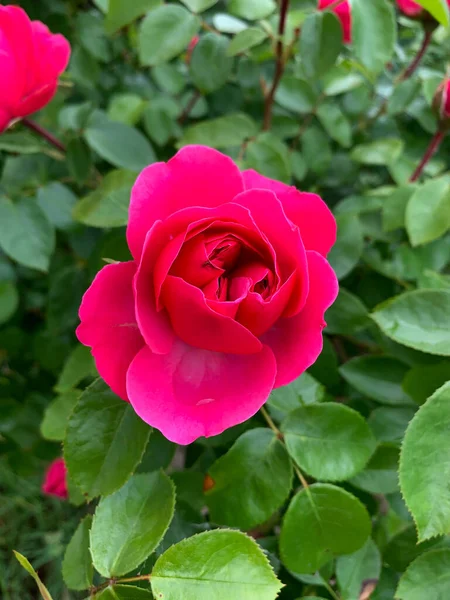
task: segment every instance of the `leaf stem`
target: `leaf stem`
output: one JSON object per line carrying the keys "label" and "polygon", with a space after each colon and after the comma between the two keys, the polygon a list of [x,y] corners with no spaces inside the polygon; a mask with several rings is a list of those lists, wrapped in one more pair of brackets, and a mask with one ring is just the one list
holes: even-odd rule
{"label": "leaf stem", "polygon": [[410,179],[410,183],[417,181],[422,173],[425,167],[434,154],[438,149],[441,143],[445,136],[446,132],[438,130],[431,140],[431,141],[423,157]]}
{"label": "leaf stem", "polygon": [[182,125],[188,117],[193,109],[200,98],[201,94],[197,89],[187,104],[185,108],[181,114],[178,119],[178,124]]}
{"label": "leaf stem", "polygon": [[289,0],[281,0],[280,13],[280,17],[278,29],[278,38],[276,48],[276,60],[275,73],[272,85],[265,99],[263,130],[265,131],[269,130],[271,125],[273,104],[276,91],[284,71],[285,65],[283,53],[284,47],[283,39],[284,35],[289,4]]}
{"label": "leaf stem", "polygon": [[32,120],[27,118],[23,118],[22,123],[28,128],[39,135],[56,148],[60,151],[64,153],[66,152],[66,146],[61,142],[47,130]]}

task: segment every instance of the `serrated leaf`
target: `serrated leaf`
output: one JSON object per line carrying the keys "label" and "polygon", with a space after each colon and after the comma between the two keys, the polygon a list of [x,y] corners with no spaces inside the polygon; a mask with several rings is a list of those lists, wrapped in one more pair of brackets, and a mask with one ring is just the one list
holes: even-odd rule
{"label": "serrated leaf", "polygon": [[289,453],[300,467],[314,478],[326,481],[338,481],[348,479],[363,469],[376,448],[376,442],[366,422],[360,414],[346,406],[335,403],[323,403],[302,407],[290,413],[280,428],[284,434],[286,446]]}
{"label": "serrated leaf", "polygon": [[173,517],[175,501],[175,491],[172,481],[161,471],[134,475],[125,485],[113,494],[102,498],[95,512],[90,537],[90,545],[93,563],[97,571],[105,577],[121,576],[138,567],[155,549],[163,537]]}
{"label": "serrated leaf", "polygon": [[211,93],[221,88],[227,81],[233,67],[234,61],[227,53],[229,42],[225,36],[210,33],[202,36],[192,52],[190,63],[190,71],[192,79],[196,87],[203,93]]}
{"label": "serrated leaf", "polygon": [[63,579],[69,589],[74,590],[83,590],[87,589],[92,585],[93,577],[93,568],[91,555],[89,549],[89,533],[92,523],[92,516],[88,515],[80,522],[67,547],[65,553],[62,568]]}
{"label": "serrated leaf", "polygon": [[222,600],[229,598],[252,600],[275,600],[282,585],[275,575],[266,557],[253,539],[238,531],[224,530],[217,530],[199,534],[184,540],[169,548],[157,561],[152,572],[151,585],[155,598],[163,597],[167,600]]}
{"label": "serrated leaf", "polygon": [[277,412],[281,420],[289,413],[295,410],[301,406],[312,404],[322,401],[325,393],[324,387],[313,377],[308,373],[304,373],[290,384],[276,388],[272,391],[268,401],[269,407]]}
{"label": "serrated leaf", "polygon": [[40,429],[43,437],[48,440],[55,441],[63,441],[65,437],[69,417],[81,393],[79,390],[70,390],[54,399],[46,408]]}
{"label": "serrated leaf", "polygon": [[441,549],[428,552],[418,557],[408,568],[401,578],[395,596],[400,600],[422,600],[425,598],[428,600],[445,600],[450,588],[450,549]]}
{"label": "serrated leaf", "polygon": [[434,536],[450,533],[450,451],[448,441],[448,433],[450,426],[450,381],[436,391],[419,410],[408,427],[402,448],[400,466],[400,479],[401,489],[407,505],[415,520],[419,535],[419,542]]}
{"label": "serrated leaf", "polygon": [[138,417],[130,405],[119,398],[100,379],[85,390],[72,413],[68,424],[64,450],[64,455],[69,472],[80,489],[91,498],[111,493],[119,488],[130,476],[140,461],[151,433],[151,428]]}
{"label": "serrated leaf", "polygon": [[384,444],[379,446],[370,460],[365,469],[350,480],[351,484],[363,490],[373,494],[390,494],[398,491],[398,470],[399,450],[395,445]]}
{"label": "serrated leaf", "polygon": [[335,556],[350,554],[361,548],[369,536],[371,528],[370,518],[363,504],[350,493],[333,485],[317,483],[301,490],[292,500],[283,520],[280,538],[280,552],[283,563],[290,570],[297,573],[313,573]]}
{"label": "serrated leaf", "polygon": [[217,523],[248,530],[268,520],[275,511],[280,508],[288,496],[292,485],[292,465],[284,446],[271,430],[258,428],[244,433],[224,456],[220,457],[207,471],[212,480],[211,486],[206,493],[206,501],[210,511],[211,520]]}
{"label": "serrated leaf", "polygon": [[428,181],[417,188],[411,196],[407,204],[405,215],[405,221],[406,227],[412,246],[416,246],[428,243],[444,235],[450,228],[450,186],[447,178],[443,177],[438,179]]}

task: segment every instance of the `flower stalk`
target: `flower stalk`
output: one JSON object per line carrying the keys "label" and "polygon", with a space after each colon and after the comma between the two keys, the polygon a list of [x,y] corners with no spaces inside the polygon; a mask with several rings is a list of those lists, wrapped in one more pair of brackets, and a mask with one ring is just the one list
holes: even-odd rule
{"label": "flower stalk", "polygon": [[445,131],[438,130],[432,139],[421,161],[414,172],[410,179],[411,184],[412,183],[418,180],[426,166],[435,153],[437,151],[445,136]]}
{"label": "flower stalk", "polygon": [[29,129],[36,133],[54,147],[61,152],[65,153],[66,149],[65,145],[48,131],[37,123],[28,118],[23,118],[22,123]]}

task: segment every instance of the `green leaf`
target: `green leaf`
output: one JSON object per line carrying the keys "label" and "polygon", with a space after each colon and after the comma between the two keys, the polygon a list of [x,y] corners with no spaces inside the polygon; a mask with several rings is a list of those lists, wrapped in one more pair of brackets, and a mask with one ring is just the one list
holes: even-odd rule
{"label": "green leaf", "polygon": [[403,141],[397,138],[384,138],[368,143],[355,146],[351,153],[351,158],[356,162],[368,165],[387,165],[393,162],[399,157],[403,150],[404,145]]}
{"label": "green leaf", "polygon": [[184,129],[183,136],[176,146],[180,147],[191,144],[207,145],[214,148],[225,148],[235,146],[239,146],[247,139],[257,134],[257,125],[249,116],[243,113],[233,113],[209,120],[206,120],[188,127]]}
{"label": "green leaf", "polygon": [[406,208],[411,197],[416,189],[415,185],[398,187],[389,197],[384,200],[383,207],[383,229],[386,233],[405,226],[405,220]]}
{"label": "green leaf", "polygon": [[162,539],[173,517],[175,502],[175,491],[172,481],[161,471],[134,475],[125,485],[113,494],[102,498],[96,510],[90,536],[90,545],[93,562],[96,569],[103,577],[121,576],[138,567],[155,549]]}
{"label": "green leaf", "polygon": [[446,176],[438,179],[428,181],[415,190],[408,202],[405,215],[406,227],[412,246],[422,245],[432,241],[442,236],[450,227],[450,185]]}
{"label": "green leaf", "polygon": [[131,190],[136,178],[135,173],[123,170],[113,170],[104,177],[97,189],[80,200],[73,208],[73,218],[77,221],[89,226],[102,228],[111,227],[118,227],[126,225],[128,221],[128,211],[130,200]]}
{"label": "green leaf", "polygon": [[399,343],[431,354],[450,356],[450,291],[440,290],[415,290],[393,298],[379,305],[371,315],[373,319],[387,336]]}
{"label": "green leaf", "polygon": [[418,4],[427,10],[440,24],[444,25],[444,27],[448,27],[450,21],[449,16],[449,10],[448,3],[444,0],[415,0],[416,4]]}
{"label": "green leaf", "polygon": [[344,334],[346,335],[358,332],[358,331],[367,327],[370,323],[368,311],[366,307],[356,295],[352,294],[345,289],[341,287],[337,298],[334,304],[326,311],[326,320],[327,324],[326,333],[335,334]]}
{"label": "green leaf", "polygon": [[152,147],[146,137],[138,130],[122,123],[118,123],[104,119],[104,120],[89,124],[84,133],[85,138],[90,147],[102,157],[106,161],[117,167],[127,169],[131,171],[139,172],[151,163],[155,162],[156,158]]}
{"label": "green leaf", "polygon": [[89,348],[78,344],[71,353],[66,361],[55,386],[55,390],[60,393],[64,393],[69,391],[74,388],[87,377],[92,376],[96,373],[93,357]]}
{"label": "green leaf", "polygon": [[36,583],[38,587],[39,591],[41,595],[44,600],[53,600],[49,592],[40,579],[37,573],[29,562],[26,557],[14,550],[13,549],[14,556],[25,570],[32,576]]}
{"label": "green leaf", "polygon": [[450,361],[444,361],[436,364],[424,365],[415,365],[406,375],[402,384],[404,391],[417,403],[421,405],[440,387],[449,380],[450,368]]}
{"label": "green leaf", "polygon": [[437,549],[441,545],[448,544],[447,538],[438,538],[419,543],[418,544],[417,533],[415,526],[411,525],[405,529],[403,529],[393,537],[389,541],[383,551],[383,560],[396,571],[400,573],[406,570],[410,564],[419,556],[425,552],[432,549]]}
{"label": "green leaf", "polygon": [[371,528],[370,518],[363,504],[349,492],[329,484],[318,483],[301,490],[292,500],[283,520],[280,538],[280,552],[283,563],[290,570],[296,573],[313,573],[335,556],[350,554],[362,547],[369,536]]}
{"label": "green leaf", "polygon": [[308,373],[304,373],[290,384],[276,388],[272,391],[268,401],[269,407],[275,409],[282,419],[289,413],[301,406],[312,404],[322,401],[325,393],[324,387]]}
{"label": "green leaf", "polygon": [[17,133],[15,132],[11,133],[3,132],[0,141],[0,151],[9,152],[17,154],[30,154],[41,153],[47,149],[41,140],[37,139],[30,133]]}
{"label": "green leaf", "polygon": [[213,92],[221,88],[227,81],[231,73],[233,66],[233,59],[227,53],[229,42],[226,37],[211,33],[209,33],[200,38],[192,53],[190,64],[190,71],[192,79],[195,85],[201,92],[205,94]]}
{"label": "green leaf", "polygon": [[210,517],[213,522],[247,530],[268,520],[275,511],[280,508],[288,496],[292,485],[292,465],[284,446],[271,430],[259,428],[244,433],[224,456],[220,457],[208,470],[208,474],[213,480],[212,486],[206,493],[206,501],[210,511]]}
{"label": "green leaf", "polygon": [[147,102],[137,94],[124,93],[113,95],[109,103],[107,112],[109,120],[132,126],[136,124],[140,119],[146,106]]}
{"label": "green leaf", "polygon": [[53,400],[46,408],[40,429],[43,437],[48,440],[57,441],[63,441],[65,437],[69,417],[81,393],[79,390],[68,391]]}
{"label": "green leaf", "polygon": [[350,122],[337,104],[333,101],[325,101],[317,108],[317,116],[323,127],[330,137],[336,141],[345,148],[350,148],[352,141],[352,127]]}
{"label": "green leaf", "polygon": [[399,445],[403,438],[408,425],[415,413],[415,409],[412,407],[399,408],[389,407],[379,407],[372,412],[368,420],[368,423],[373,433],[378,440],[384,442],[391,442]]}
{"label": "green leaf", "polygon": [[391,96],[389,98],[387,112],[391,115],[395,115],[404,113],[420,90],[420,80],[412,78],[400,82],[395,86]]}
{"label": "green leaf", "polygon": [[240,32],[233,38],[228,47],[226,53],[229,56],[233,56],[242,53],[251,48],[258,45],[267,38],[267,33],[257,27],[251,27],[241,32]]}
{"label": "green leaf", "polygon": [[362,230],[360,221],[357,216],[350,214],[343,214],[337,216],[336,220],[338,228],[338,233],[337,240],[328,257],[330,263],[337,275],[338,279],[342,279],[348,275],[357,265],[362,254],[364,243]]}
{"label": "green leaf", "polygon": [[200,19],[181,6],[175,5],[162,5],[149,12],[140,26],[138,44],[140,61],[143,66],[155,66],[169,61],[177,56],[187,48],[191,40],[197,33],[200,27]]}
{"label": "green leaf", "polygon": [[131,2],[128,0],[109,0],[109,3],[105,25],[106,31],[110,34],[131,23],[135,20],[161,4],[161,0],[134,0]]}
{"label": "green leaf", "polygon": [[200,13],[215,5],[219,0],[181,0],[192,12],[196,13]]}
{"label": "green leaf", "polygon": [[303,134],[301,139],[303,154],[307,165],[310,171],[317,175],[324,175],[329,169],[332,162],[333,155],[331,149],[330,142],[328,137],[320,127],[312,126],[307,129]]}
{"label": "green leaf", "polygon": [[276,8],[276,4],[274,0],[231,0],[228,5],[228,11],[232,14],[251,21],[263,19],[269,16]]}
{"label": "green leaf", "polygon": [[315,79],[323,75],[334,65],[342,47],[342,27],[338,19],[334,13],[329,11],[323,11],[310,14],[303,23],[299,44],[300,55],[302,60],[302,66],[308,78]]}
{"label": "green leaf", "polygon": [[0,325],[7,322],[14,314],[18,308],[19,302],[19,294],[16,286],[13,282],[8,281],[4,282],[0,282]]}
{"label": "green leaf", "polygon": [[354,69],[345,65],[338,65],[340,66],[333,67],[326,75],[323,79],[324,85],[324,93],[328,96],[333,96],[348,92],[362,85],[364,81],[363,77],[359,73],[355,73]]}
{"label": "green leaf", "polygon": [[401,578],[395,596],[400,600],[422,600],[425,598],[428,600],[444,600],[448,594],[450,583],[450,549],[444,548],[425,553],[417,558],[408,568]]}
{"label": "green leaf", "polygon": [[66,158],[68,170],[73,178],[79,183],[84,183],[88,177],[92,166],[92,160],[90,148],[82,138],[75,138],[70,141],[67,146]]}
{"label": "green leaf", "polygon": [[386,0],[373,0],[369,3],[365,0],[351,0],[352,28],[352,47],[356,56],[371,73],[379,73],[392,58],[396,41],[396,21],[395,12],[392,4]]}
{"label": "green leaf", "polygon": [[275,99],[277,103],[284,108],[296,113],[303,114],[309,113],[313,111],[317,100],[317,96],[309,83],[304,80],[286,74],[281,80],[276,92]]}
{"label": "green leaf", "polygon": [[153,597],[150,591],[135,586],[123,585],[112,585],[103,590],[100,594],[95,596],[95,600],[152,600]]}
{"label": "green leaf", "polygon": [[55,245],[55,233],[53,227],[42,210],[34,199],[23,199],[15,203],[5,197],[0,196],[0,248],[12,259],[25,266],[44,272],[48,271],[50,261]]}
{"label": "green leaf", "polygon": [[251,600],[275,600],[282,586],[281,582],[277,579],[266,557],[253,539],[238,531],[226,530],[216,530],[199,534],[184,540],[169,548],[157,561],[152,571],[151,586],[155,598],[164,597],[165,600],[223,600],[227,598]]}
{"label": "green leaf", "polygon": [[395,406],[412,404],[410,397],[405,393],[402,387],[402,382],[408,370],[404,364],[394,358],[383,356],[359,356],[348,361],[340,367],[339,371],[346,381],[364,395],[381,403]]}
{"label": "green leaf", "polygon": [[92,523],[92,516],[88,515],[80,522],[67,547],[65,553],[62,568],[62,572],[64,581],[69,589],[74,590],[83,590],[87,589],[92,585],[93,579],[93,569],[92,560],[89,549],[89,533]]}
{"label": "green leaf", "polygon": [[352,600],[359,598],[365,582],[368,580],[378,580],[381,572],[381,558],[380,553],[376,545],[372,539],[368,539],[364,546],[354,553],[346,556],[339,557],[336,562],[336,574],[339,587],[341,591],[343,600]]}
{"label": "green leaf", "polygon": [[446,534],[450,532],[450,497],[449,493],[450,469],[450,448],[448,442],[448,433],[450,425],[450,381],[436,391],[419,410],[408,427],[402,448],[400,466],[400,479],[401,489],[407,505],[415,520],[419,536],[419,542],[440,534]]}
{"label": "green leaf", "polygon": [[82,394],[69,420],[64,450],[64,455],[69,472],[80,489],[91,498],[112,493],[125,483],[141,460],[152,429],[138,417],[131,406],[116,396],[102,381],[98,380]]}
{"label": "green leaf", "polygon": [[287,183],[290,181],[291,173],[291,166],[288,148],[284,143],[271,133],[267,132],[261,134],[253,141],[249,143],[247,147],[245,163],[247,168],[252,168],[256,170],[267,177]]}
{"label": "green leaf", "polygon": [[76,197],[68,187],[57,182],[54,182],[45,187],[39,188],[37,196],[37,203],[46,215],[49,222],[58,229],[63,230],[70,229],[74,225],[72,217],[72,209],[76,201]]}
{"label": "green leaf", "polygon": [[379,446],[372,457],[364,470],[351,479],[350,483],[355,486],[363,490],[373,494],[390,494],[398,491],[398,471],[399,449],[392,445],[385,444]]}
{"label": "green leaf", "polygon": [[374,452],[376,444],[375,439],[368,425],[361,415],[347,406],[335,403],[321,403],[302,407],[290,413],[281,426],[288,452],[301,468],[314,478],[326,481],[338,481],[348,479],[362,470]]}
{"label": "green leaf", "polygon": [[160,102],[154,101],[147,107],[144,113],[144,127],[149,137],[159,146],[165,146],[170,139],[182,136],[182,130],[176,119],[178,113],[178,109],[174,112],[171,106],[167,106],[167,101],[165,100]]}

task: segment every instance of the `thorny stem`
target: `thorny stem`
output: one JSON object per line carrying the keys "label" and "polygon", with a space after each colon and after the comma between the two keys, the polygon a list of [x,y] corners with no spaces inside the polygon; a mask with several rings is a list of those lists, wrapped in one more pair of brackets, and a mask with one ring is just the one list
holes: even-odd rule
{"label": "thorny stem", "polygon": [[35,122],[27,118],[23,118],[22,123],[28,128],[39,135],[56,148],[60,151],[64,153],[66,152],[66,148],[64,144],[44,128]]}
{"label": "thorny stem", "polygon": [[193,95],[189,101],[181,115],[179,116],[178,121],[179,124],[182,125],[188,117],[193,109],[195,105],[201,97],[201,93],[197,90]]}
{"label": "thorny stem", "polygon": [[433,137],[421,161],[411,177],[410,180],[411,183],[417,181],[422,173],[425,167],[434,154],[436,152],[445,136],[445,132],[439,130]]}
{"label": "thorny stem", "polygon": [[289,0],[281,0],[280,17],[278,31],[278,38],[276,48],[276,62],[275,73],[272,85],[266,97],[265,102],[264,113],[263,130],[266,131],[270,129],[272,118],[272,112],[274,97],[278,86],[284,71],[285,66],[283,52],[284,47],[283,40],[289,4]]}

